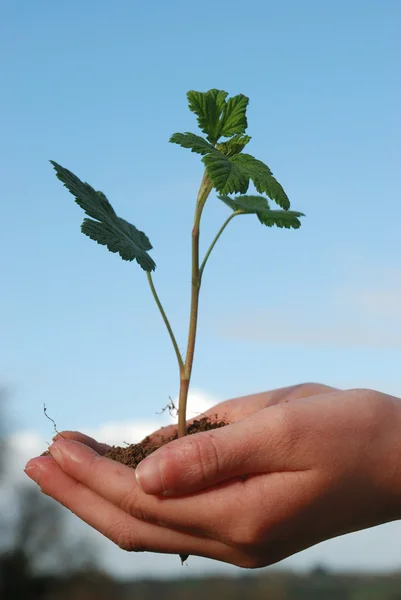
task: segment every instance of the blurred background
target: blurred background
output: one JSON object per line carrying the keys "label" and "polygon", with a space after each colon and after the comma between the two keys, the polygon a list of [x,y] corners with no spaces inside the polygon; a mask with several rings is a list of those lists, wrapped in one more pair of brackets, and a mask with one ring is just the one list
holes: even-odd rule
{"label": "blurred background", "polygon": [[[198,341],[189,411],[193,417],[222,399],[312,380],[342,388],[368,387],[401,397],[401,254],[400,250],[401,80],[401,5],[398,0],[280,1],[264,0],[205,2],[149,0],[145,3],[129,0],[57,3],[2,0],[0,4],[0,159],[1,185],[0,251],[0,427],[1,431],[0,540],[0,598],[22,599],[195,598],[207,594],[230,598],[341,598],[355,600],[401,598],[401,528],[398,522],[324,542],[275,566],[252,573],[192,556],[183,568],[176,556],[125,554],[40,493],[22,473],[25,461],[45,450],[54,433],[43,406],[61,429],[81,430],[107,443],[135,442],[172,419],[160,410],[178,393],[175,358],[141,269],[100,248],[80,233],[81,211],[55,177],[48,160],[53,159],[105,193],[119,214],[146,232],[154,247],[155,283],[182,348],[185,342],[190,284],[190,232],[195,199],[202,175],[200,157],[167,142],[172,132],[197,131],[196,118],[187,110],[186,91],[216,88],[249,96],[249,152],[268,164],[290,197],[292,208],[307,213],[300,231],[269,230],[251,216],[234,221],[219,242],[207,266],[202,289]],[[227,215],[227,207],[211,196],[204,214],[201,244],[204,252]]]}

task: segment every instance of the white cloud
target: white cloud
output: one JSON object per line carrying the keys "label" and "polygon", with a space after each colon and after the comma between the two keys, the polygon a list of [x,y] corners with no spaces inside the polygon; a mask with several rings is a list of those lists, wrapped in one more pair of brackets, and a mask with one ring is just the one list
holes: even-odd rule
{"label": "white cloud", "polygon": [[399,325],[401,321],[401,285],[395,282],[393,284],[381,289],[357,288],[349,286],[339,287],[337,290],[337,298],[340,303],[371,315],[385,319],[395,319]]}
{"label": "white cloud", "polygon": [[380,270],[371,273],[355,272],[352,283],[336,284],[324,294],[317,299],[311,297],[309,303],[298,304],[296,299],[284,308],[273,304],[267,308],[254,309],[242,314],[223,314],[215,322],[214,331],[223,338],[234,341],[259,342],[292,345],[338,347],[364,347],[401,348],[401,270]]}
{"label": "white cloud", "polygon": [[354,319],[338,314],[329,312],[324,316],[316,316],[312,313],[304,314],[296,314],[295,310],[291,313],[277,310],[256,312],[240,315],[232,315],[225,319],[221,319],[216,327],[215,332],[225,339],[235,341],[256,342],[292,345],[327,347],[390,347],[397,348],[401,347],[401,324],[386,325],[373,323],[356,315]]}

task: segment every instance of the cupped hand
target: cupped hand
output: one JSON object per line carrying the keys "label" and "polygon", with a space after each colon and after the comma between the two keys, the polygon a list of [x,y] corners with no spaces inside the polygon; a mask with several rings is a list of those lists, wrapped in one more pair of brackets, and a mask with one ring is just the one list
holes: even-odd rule
{"label": "cupped hand", "polygon": [[234,422],[226,427],[172,441],[143,461],[136,471],[101,456],[105,448],[89,438],[67,439],[83,434],[62,434],[50,448],[51,456],[32,459],[27,466],[27,474],[39,484],[43,492],[51,496],[124,549],[204,556],[241,566],[254,568],[269,565],[326,539],[400,518],[401,483],[399,469],[401,450],[400,436],[401,412],[399,399],[368,390],[339,391],[323,388],[315,395],[310,385],[308,393],[301,394],[301,386],[293,397],[289,387],[277,403],[267,394],[263,403],[260,396],[241,399],[248,406],[241,411],[233,400],[231,418]]}

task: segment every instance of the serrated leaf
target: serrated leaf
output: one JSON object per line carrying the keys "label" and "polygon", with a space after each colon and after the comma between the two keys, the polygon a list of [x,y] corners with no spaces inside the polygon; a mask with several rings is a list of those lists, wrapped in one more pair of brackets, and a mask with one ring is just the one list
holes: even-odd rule
{"label": "serrated leaf", "polygon": [[115,212],[105,195],[101,192],[96,191],[88,184],[83,182],[70,171],[64,168],[55,162],[50,161],[56,172],[57,177],[75,198],[76,202],[85,212],[89,216],[100,221],[108,216],[112,217],[116,216]]}
{"label": "serrated leaf", "polygon": [[217,191],[223,194],[238,193],[246,193],[249,185],[249,177],[243,174],[242,170],[227,157],[215,149],[212,153],[205,155],[202,159],[205,165],[207,173],[213,185]]}
{"label": "serrated leaf", "polygon": [[262,162],[247,154],[236,154],[232,156],[227,156],[216,148],[209,154],[205,155],[202,159],[206,167],[207,172],[216,190],[222,194],[239,193],[243,194],[247,192],[249,185],[251,179],[259,193],[265,193],[286,211],[290,208],[290,202],[283,188],[273,176],[268,166]]}
{"label": "serrated leaf", "polygon": [[245,133],[247,126],[246,110],[250,99],[242,94],[239,95],[229,98],[224,107],[220,125],[220,135],[226,137],[231,137],[232,135]]}
{"label": "serrated leaf", "polygon": [[251,136],[238,134],[234,136],[230,139],[224,142],[218,143],[215,148],[224,154],[224,155],[229,157],[240,153],[243,149],[249,142],[251,140]]}
{"label": "serrated leaf", "polygon": [[261,196],[249,195],[244,195],[231,198],[226,195],[219,195],[219,199],[229,206],[234,212],[239,211],[244,214],[256,214],[263,225],[270,226],[275,226],[288,229],[292,228],[297,229],[301,226],[300,217],[305,216],[301,212],[286,210],[270,210],[267,199]]}
{"label": "serrated leaf", "polygon": [[202,92],[190,90],[187,94],[189,105],[189,109],[196,114],[200,129],[207,135],[207,139],[211,144],[215,144],[220,136],[220,119],[226,104],[226,98],[229,94],[222,90],[212,89],[206,92]]}
{"label": "serrated leaf", "polygon": [[86,235],[99,244],[107,247],[111,252],[119,254],[123,260],[130,261],[136,260],[141,267],[146,271],[153,271],[156,265],[153,260],[145,250],[140,246],[141,232],[132,225],[123,219],[117,217],[117,222],[100,222],[85,218],[81,226],[81,231]]}
{"label": "serrated leaf", "polygon": [[156,266],[153,260],[146,251],[153,248],[147,236],[133,225],[125,220],[117,216],[114,210],[106,197],[102,192],[94,190],[89,184],[83,182],[70,171],[64,168],[53,161],[50,161],[56,172],[57,177],[74,196],[76,202],[92,219],[85,218],[81,227],[83,233],[98,243],[106,246],[112,252],[120,254],[121,258],[128,261],[136,260],[145,271],[153,271]]}
{"label": "serrated leaf", "polygon": [[189,148],[192,152],[204,155],[214,150],[213,146],[202,137],[195,134],[188,132],[183,133],[176,133],[172,135],[169,141],[173,143],[177,144],[185,148]]}
{"label": "serrated leaf", "polygon": [[257,191],[260,193],[265,193],[272,199],[282,208],[287,211],[290,207],[290,202],[288,197],[280,183],[275,179],[269,167],[261,161],[248,154],[240,154],[232,157],[230,160],[239,166],[242,172],[248,176],[253,182]]}
{"label": "serrated leaf", "polygon": [[301,223],[299,217],[305,216],[304,214],[296,211],[288,210],[269,210],[267,211],[263,211],[256,213],[261,223],[265,225],[270,227],[275,226],[282,228],[293,229],[297,229],[301,227]]}

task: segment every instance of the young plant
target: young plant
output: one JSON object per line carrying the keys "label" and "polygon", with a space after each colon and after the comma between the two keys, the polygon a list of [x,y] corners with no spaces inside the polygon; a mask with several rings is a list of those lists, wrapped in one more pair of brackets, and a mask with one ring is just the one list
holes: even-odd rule
{"label": "young plant", "polygon": [[[111,252],[118,253],[123,260],[137,262],[145,272],[153,296],[168,332],[177,358],[180,384],[178,414],[178,438],[186,434],[186,406],[194,359],[200,292],[204,270],[211,253],[224,230],[234,217],[251,214],[256,215],[260,223],[268,227],[299,228],[303,213],[290,210],[290,202],[283,188],[275,178],[267,165],[243,151],[251,139],[246,133],[247,125],[246,111],[249,99],[241,94],[228,98],[227,92],[215,89],[206,92],[188,91],[189,109],[196,115],[199,126],[205,137],[189,132],[172,134],[170,141],[201,155],[204,171],[196,201],[192,235],[192,261],[191,300],[187,347],[185,356],[181,355],[175,336],[155,288],[152,275],[156,265],[149,253],[152,246],[147,236],[133,225],[117,215],[105,195],[83,182],[71,172],[55,162],[51,161],[58,177],[75,198],[76,202],[90,218],[84,218],[81,228],[82,232],[96,242],[107,247]],[[213,189],[217,192],[219,198],[232,212],[221,226],[201,261],[199,255],[199,241],[201,217],[207,200]],[[259,194],[247,194],[251,181]],[[268,199],[273,200],[280,208],[271,210]]]}

